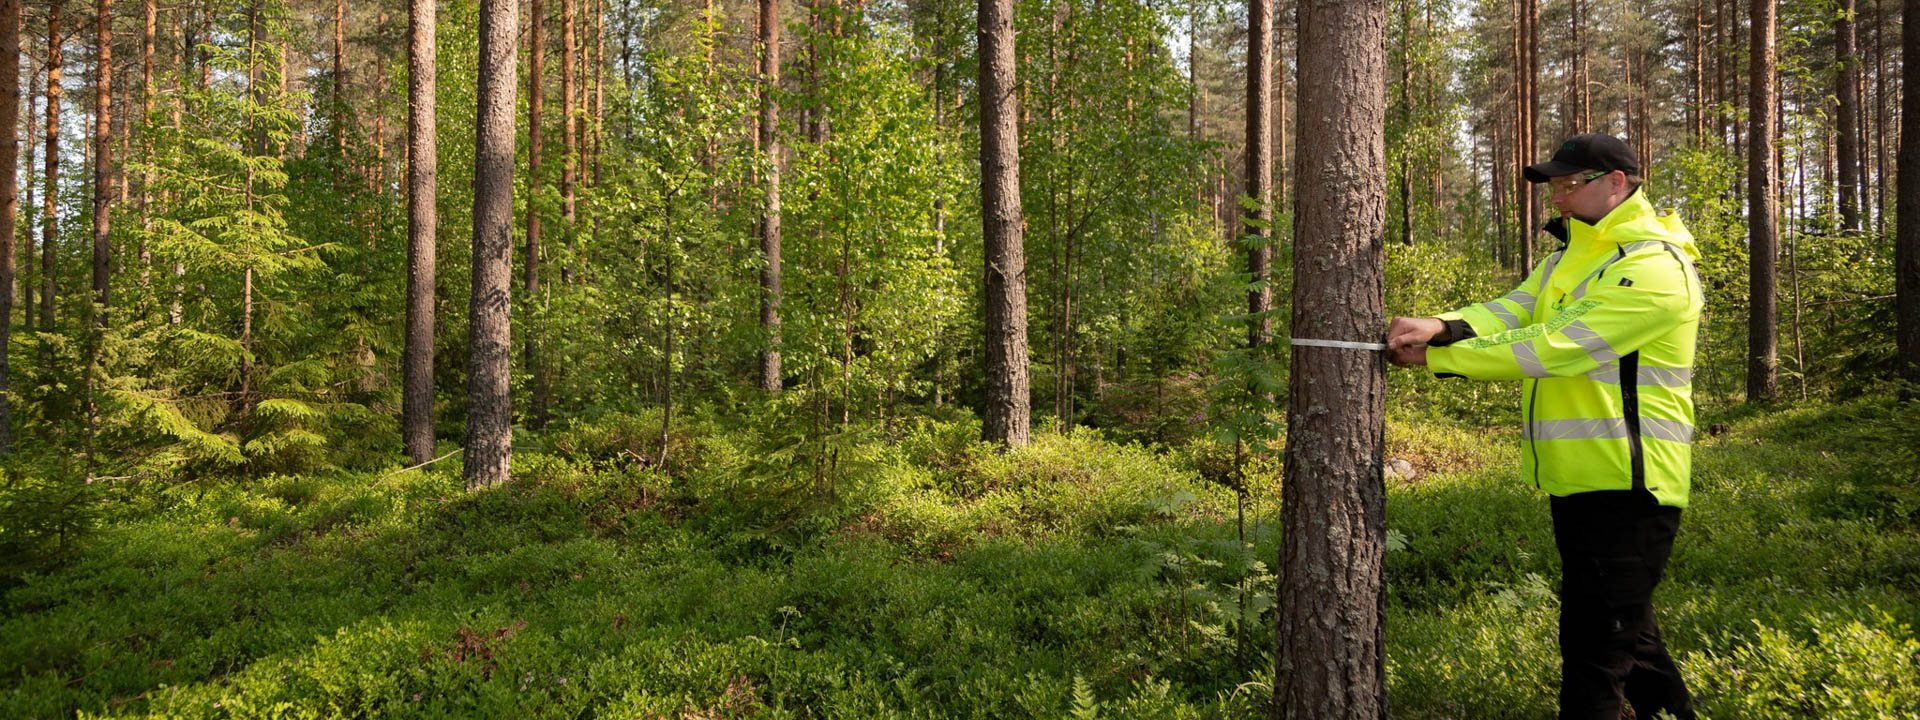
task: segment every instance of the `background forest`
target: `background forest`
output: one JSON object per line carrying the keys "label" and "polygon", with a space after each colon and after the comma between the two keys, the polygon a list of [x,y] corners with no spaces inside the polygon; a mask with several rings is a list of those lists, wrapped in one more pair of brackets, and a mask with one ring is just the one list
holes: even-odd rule
{"label": "background forest", "polygon": [[[510,167],[488,165],[483,8],[475,0],[34,0],[0,3],[18,15],[16,150],[0,387],[0,715],[816,717],[1238,717],[1263,712],[1273,694],[1277,525],[1291,351],[1281,339],[1292,316],[1297,155],[1322,139],[1299,133],[1299,38],[1293,1],[1017,0],[1013,9],[1018,158],[1032,434],[997,435],[989,202],[983,200],[981,55],[973,2],[525,0],[518,9]],[[1696,503],[1661,601],[1670,642],[1713,717],[1902,717],[1920,706],[1920,406],[1920,337],[1914,251],[1898,256],[1899,211],[1903,7],[1878,0],[1401,0],[1385,7],[1385,298],[1388,315],[1429,315],[1506,292],[1554,241],[1533,231],[1551,212],[1515,172],[1582,130],[1624,137],[1651,169],[1646,191],[1694,231],[1709,292],[1694,394],[1701,407]],[[1517,391],[1398,370],[1388,393],[1387,686],[1396,717],[1546,717],[1555,683],[1551,537],[1542,502],[1517,481]],[[506,365],[472,366],[486,179],[511,183],[511,334]],[[476,431],[511,449],[511,483],[473,479]],[[426,66],[409,65],[409,14],[437,13]],[[506,383],[512,428],[468,426],[505,408],[476,392],[478,375]],[[438,110],[410,132],[410,86]],[[1271,40],[1248,44],[1250,14],[1272,13]],[[1777,204],[1776,221],[1750,222],[1759,197]],[[411,166],[434,166],[438,184],[410,184]]]}

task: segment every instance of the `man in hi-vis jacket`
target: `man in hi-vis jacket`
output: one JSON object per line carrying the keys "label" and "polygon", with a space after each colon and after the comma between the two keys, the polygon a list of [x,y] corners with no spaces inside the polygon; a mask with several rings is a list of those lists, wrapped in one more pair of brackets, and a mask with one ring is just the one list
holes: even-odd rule
{"label": "man in hi-vis jacket", "polygon": [[1528,181],[1551,184],[1551,201],[1561,214],[1548,228],[1566,244],[1544,258],[1517,288],[1502,297],[1428,318],[1395,317],[1388,331],[1388,356],[1395,364],[1428,366],[1437,376],[1485,380],[1522,380],[1524,478],[1549,495],[1556,542],[1563,568],[1559,641],[1563,660],[1559,718],[1619,720],[1625,702],[1643,719],[1664,711],[1684,720],[1695,716],[1683,679],[1663,643],[1650,600],[1671,552],[1682,508],[1688,506],[1694,411],[1690,388],[1703,292],[1693,264],[1699,253],[1679,218],[1655,210],[1640,190],[1641,166],[1623,141],[1601,133],[1570,137],[1547,162],[1525,168]]}

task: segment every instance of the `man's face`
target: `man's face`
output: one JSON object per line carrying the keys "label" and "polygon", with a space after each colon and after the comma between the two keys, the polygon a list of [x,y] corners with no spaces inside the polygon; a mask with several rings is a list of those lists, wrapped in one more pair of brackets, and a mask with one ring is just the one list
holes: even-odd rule
{"label": "man's face", "polygon": [[1591,223],[1603,217],[1618,204],[1620,199],[1617,195],[1624,187],[1626,182],[1624,173],[1595,171],[1583,171],[1570,175],[1552,178],[1549,183],[1551,203],[1563,214]]}

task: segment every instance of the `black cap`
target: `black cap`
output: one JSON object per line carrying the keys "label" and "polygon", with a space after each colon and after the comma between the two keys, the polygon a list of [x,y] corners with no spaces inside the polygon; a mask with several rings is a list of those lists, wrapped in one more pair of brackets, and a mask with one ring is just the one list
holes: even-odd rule
{"label": "black cap", "polygon": [[1526,167],[1523,174],[1531,183],[1544,183],[1553,178],[1590,170],[1607,171],[1622,171],[1629,175],[1639,175],[1641,168],[1633,153],[1624,142],[1612,136],[1599,133],[1588,133],[1571,137],[1564,142],[1553,155],[1550,161]]}

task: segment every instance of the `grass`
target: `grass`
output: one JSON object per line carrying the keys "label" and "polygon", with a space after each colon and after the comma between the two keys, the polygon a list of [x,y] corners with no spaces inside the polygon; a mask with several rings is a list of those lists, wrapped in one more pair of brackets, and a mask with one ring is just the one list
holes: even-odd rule
{"label": "grass", "polygon": [[[0,603],[0,717],[1010,717],[1221,718],[1259,715],[1268,693],[1278,486],[1270,480],[1253,491],[1243,546],[1231,492],[1205,478],[1219,451],[1202,443],[1160,451],[1109,442],[1093,432],[1040,433],[1034,446],[1002,457],[970,441],[978,427],[963,419],[913,421],[812,443],[701,419],[676,438],[671,473],[638,462],[653,418],[625,416],[558,431],[516,459],[514,484],[464,493],[451,471],[333,474],[116,491],[98,525],[63,567],[20,577]],[[1898,718],[1920,709],[1920,524],[1917,410],[1866,400],[1705,418],[1726,428],[1699,443],[1695,498],[1658,600],[1664,630],[1709,718]],[[1552,716],[1556,563],[1544,501],[1518,480],[1515,434],[1424,418],[1390,422],[1389,456],[1409,459],[1419,475],[1389,485],[1389,690],[1395,718],[1539,718]]]}

